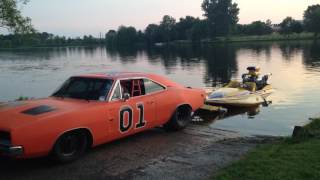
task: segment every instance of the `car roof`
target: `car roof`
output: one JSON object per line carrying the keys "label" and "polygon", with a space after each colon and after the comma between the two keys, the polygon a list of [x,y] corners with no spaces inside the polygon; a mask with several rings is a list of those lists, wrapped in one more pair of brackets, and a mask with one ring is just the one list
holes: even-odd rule
{"label": "car roof", "polygon": [[180,87],[182,86],[166,78],[159,75],[154,74],[150,73],[134,72],[108,72],[106,73],[96,73],[86,74],[75,76],[76,77],[98,78],[105,79],[111,79],[116,80],[120,79],[139,78],[147,78],[162,84],[162,85],[169,86],[173,86]]}
{"label": "car roof", "polygon": [[78,77],[82,77],[95,78],[112,79],[120,79],[127,78],[140,77],[148,75],[146,73],[130,72],[107,72],[105,73],[95,73],[85,74],[77,76]]}

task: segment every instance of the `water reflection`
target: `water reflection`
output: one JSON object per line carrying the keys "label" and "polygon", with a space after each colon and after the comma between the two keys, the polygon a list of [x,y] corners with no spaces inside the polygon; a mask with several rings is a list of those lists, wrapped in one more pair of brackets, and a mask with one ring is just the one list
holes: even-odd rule
{"label": "water reflection", "polygon": [[205,84],[210,87],[213,86],[213,87],[219,85],[217,84],[222,84],[226,83],[230,80],[232,76],[236,74],[238,70],[237,68],[236,53],[236,49],[234,46],[224,45],[222,46],[212,46],[204,49],[204,55],[203,57],[206,63],[207,72],[205,73],[206,75],[204,78]]}
{"label": "water reflection", "polygon": [[30,60],[37,60],[39,61],[50,60],[55,57],[65,57],[67,54],[69,48],[33,48],[29,49],[23,49],[0,51],[0,60],[3,61],[11,61]]}
{"label": "water reflection", "polygon": [[249,119],[255,119],[255,118],[260,112],[261,111],[261,107],[260,106],[256,106],[254,107],[230,108],[226,111],[213,112],[205,110],[198,110],[195,114],[193,121],[194,124],[199,124],[203,125],[207,124],[211,124],[216,121],[234,117],[239,115],[247,117]]}
{"label": "water reflection", "polygon": [[314,41],[313,43],[309,44],[309,47],[303,49],[303,61],[306,66],[312,68],[309,70],[313,70],[313,69],[320,66],[320,42],[318,41]]}
{"label": "water reflection", "polygon": [[[304,63],[311,66],[319,65],[318,61],[320,56],[319,43],[315,42],[311,43],[310,41],[291,41],[289,42],[282,42],[276,43],[272,42],[256,43],[243,43],[235,44],[213,45],[200,46],[190,45],[173,46],[153,47],[148,47],[144,48],[140,47],[111,47],[105,48],[107,55],[112,59],[119,59],[123,63],[134,63],[140,58],[137,58],[145,54],[149,63],[154,64],[160,63],[166,70],[168,74],[174,72],[177,66],[178,66],[186,70],[190,70],[203,64],[207,71],[204,74],[203,80],[207,87],[215,86],[226,83],[232,78],[242,73],[244,69],[239,72],[237,61],[238,53],[244,50],[249,51],[255,57],[259,57],[264,56],[266,61],[270,61],[272,48],[277,48],[281,51],[282,59],[286,61],[296,60],[295,59],[302,51]],[[259,61],[260,57],[255,60]],[[89,52],[92,54],[93,50]]]}
{"label": "water reflection", "polygon": [[[99,56],[106,58],[111,61],[119,61],[123,64],[131,63],[132,64],[145,57],[150,64],[160,64],[165,68],[168,73],[174,72],[178,66],[187,71],[203,65],[207,71],[203,73],[203,83],[207,86],[216,86],[220,84],[228,82],[231,78],[239,75],[244,69],[239,72],[238,58],[242,51],[248,54],[248,50],[255,57],[264,56],[266,61],[271,60],[271,48],[277,48],[281,51],[282,59],[286,61],[294,60],[302,51],[303,57],[303,63],[309,67],[319,67],[320,45],[318,42],[303,41],[293,41],[291,42],[286,42],[274,43],[270,42],[262,43],[244,43],[232,44],[195,46],[195,45],[172,46],[154,47],[77,47],[55,48],[44,48],[24,49],[0,52],[0,61],[29,61],[59,59],[70,59],[70,57],[78,56],[80,58],[84,58],[88,60],[96,58]],[[259,58],[255,59],[259,62]]]}
{"label": "water reflection", "polygon": [[113,58],[118,58],[119,56],[122,63],[133,62],[137,59],[137,53],[145,52],[148,60],[151,64],[155,64],[160,63],[166,70],[166,72],[170,74],[178,66],[187,71],[199,67],[200,65],[204,65],[206,69],[205,76],[203,77],[204,83],[208,86],[215,86],[219,84],[228,82],[232,76],[237,73],[237,69],[236,56],[237,49],[233,46],[226,45],[216,46],[202,46],[185,45],[181,46],[173,46],[153,47],[149,47],[145,49],[137,48],[116,48],[112,47],[110,48],[106,48],[106,52]]}
{"label": "water reflection", "polygon": [[121,59],[119,60],[123,63],[133,63],[137,61],[137,57],[139,52],[140,54],[141,50],[139,47],[131,46],[130,47],[126,46],[116,47],[112,46],[110,47],[106,47],[105,50],[108,56],[114,59]]}

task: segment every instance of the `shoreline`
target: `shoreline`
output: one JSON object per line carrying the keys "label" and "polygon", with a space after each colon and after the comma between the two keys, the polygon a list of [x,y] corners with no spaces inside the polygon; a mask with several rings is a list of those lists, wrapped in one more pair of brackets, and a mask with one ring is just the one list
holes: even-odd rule
{"label": "shoreline", "polygon": [[[42,179],[51,174],[56,174],[58,179],[87,179],[114,179],[117,177],[122,177],[122,179],[162,179],[179,179],[183,180],[204,179],[209,179],[213,172],[219,172],[219,170],[240,159],[253,149],[260,145],[277,141],[278,137],[260,136],[245,137],[236,132],[214,129],[201,125],[192,124],[182,131],[169,133],[158,128],[136,134],[132,136],[99,146],[93,149],[86,155],[77,161],[66,166],[56,166],[52,167],[46,158],[11,161],[4,158],[0,167],[0,172],[3,178],[9,178],[16,174],[13,179],[29,178],[36,179]],[[27,173],[30,171],[34,173]]]}
{"label": "shoreline", "polygon": [[[307,41],[312,40],[316,41],[320,39],[320,36],[316,37],[315,38],[314,33],[302,33],[300,34],[294,34],[286,35],[276,34],[266,35],[238,36],[218,37],[214,40],[208,39],[199,41],[197,42],[193,42],[190,40],[177,40],[169,42],[156,43],[152,45],[148,45],[147,43],[137,43],[130,45],[133,46],[152,46],[159,47],[169,45],[177,45],[208,44],[215,44],[238,43],[248,43],[253,42],[251,43],[260,42],[272,42],[299,41]],[[95,44],[82,44],[76,45],[72,44],[58,45],[51,45],[25,46],[8,48],[0,47],[0,51],[11,50],[35,49],[59,48],[68,47],[88,47],[109,46],[105,43],[97,43]],[[114,46],[117,47],[117,45]]]}
{"label": "shoreline", "polygon": [[[203,40],[199,42],[196,43],[200,44],[215,44],[232,43],[236,43],[257,42],[273,42],[296,41],[313,40],[315,41],[320,39],[320,36],[316,37],[315,37],[313,33],[304,33],[300,34],[283,35],[279,34],[264,35],[252,36],[237,36],[221,37],[217,37],[216,40]],[[179,45],[188,44],[192,44],[193,42],[189,40],[176,40],[178,41],[169,42],[169,44],[175,44]]]}

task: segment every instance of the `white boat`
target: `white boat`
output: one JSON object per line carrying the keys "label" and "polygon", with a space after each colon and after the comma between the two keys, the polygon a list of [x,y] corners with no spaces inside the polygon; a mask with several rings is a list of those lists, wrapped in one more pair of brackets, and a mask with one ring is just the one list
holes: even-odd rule
{"label": "white boat", "polygon": [[216,90],[208,94],[206,101],[206,103],[216,105],[223,106],[246,107],[256,106],[267,102],[266,98],[274,92],[274,90],[271,85],[267,83],[268,77],[269,79],[270,74],[263,76],[262,80],[258,81],[252,81],[252,74],[250,74],[250,70],[253,69],[257,72],[257,68],[253,67],[248,67],[249,74],[243,74],[243,82],[232,81],[224,87]]}

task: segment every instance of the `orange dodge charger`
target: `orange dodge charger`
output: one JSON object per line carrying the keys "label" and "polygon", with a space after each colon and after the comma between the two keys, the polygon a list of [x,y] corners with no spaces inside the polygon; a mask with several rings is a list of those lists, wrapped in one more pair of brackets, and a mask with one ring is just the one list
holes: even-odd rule
{"label": "orange dodge charger", "polygon": [[79,157],[89,148],[137,133],[155,127],[162,126],[167,129],[174,130],[179,130],[185,128],[190,121],[193,112],[202,106],[205,100],[205,91],[198,89],[186,88],[163,77],[154,74],[138,73],[106,73],[90,74],[71,77],[50,97],[43,99],[5,103],[0,105],[0,155],[18,158],[30,158],[50,155],[55,160],[62,162],[67,162],[75,160]]}

